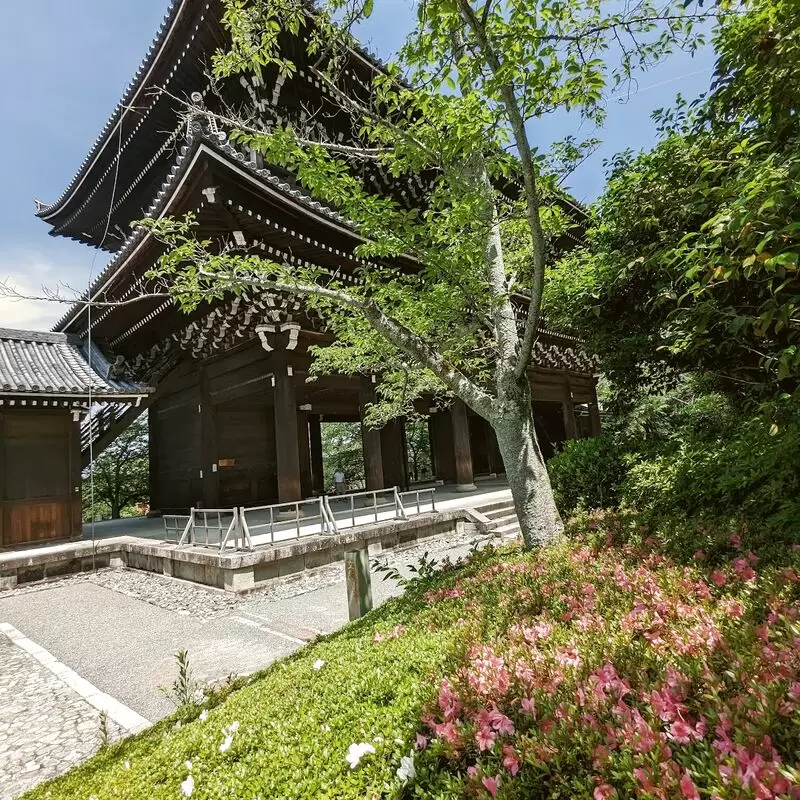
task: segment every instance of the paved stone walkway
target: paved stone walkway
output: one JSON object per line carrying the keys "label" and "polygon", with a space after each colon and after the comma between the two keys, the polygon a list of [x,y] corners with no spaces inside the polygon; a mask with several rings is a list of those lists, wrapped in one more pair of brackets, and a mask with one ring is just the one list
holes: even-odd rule
{"label": "paved stone walkway", "polygon": [[[100,713],[31,655],[0,632],[0,800],[10,800],[42,781],[62,773],[95,752],[101,745]],[[107,726],[110,742],[120,737],[121,729],[109,719]]]}
{"label": "paved stone walkway", "polygon": [[[49,657],[71,670],[79,686],[89,681],[113,704],[115,698],[149,719],[156,721],[174,708],[160,689],[175,680],[175,651],[187,648],[195,676],[205,682],[223,681],[230,673],[245,674],[261,668],[298,648],[318,634],[334,631],[348,621],[343,565],[335,564],[290,579],[243,598],[151,573],[109,569],[0,593],[0,800],[8,800],[90,756],[100,745],[99,712],[37,659],[2,633],[2,623],[10,623],[29,637],[28,644],[36,653],[45,647]],[[407,565],[415,562],[425,553],[438,560],[466,555],[474,540],[469,536],[425,541],[403,550],[386,551],[380,559],[409,576]],[[373,596],[376,605],[401,592],[400,587],[373,574]],[[108,726],[112,739],[120,736],[124,730],[109,720]]]}

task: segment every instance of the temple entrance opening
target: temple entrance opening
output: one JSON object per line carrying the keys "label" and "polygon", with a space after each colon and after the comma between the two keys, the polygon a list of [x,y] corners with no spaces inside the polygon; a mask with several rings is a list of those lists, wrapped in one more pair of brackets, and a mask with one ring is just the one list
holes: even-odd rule
{"label": "temple entrance opening", "polygon": [[341,493],[363,491],[365,484],[365,470],[361,426],[360,421],[322,421],[322,451],[324,482],[325,493]]}

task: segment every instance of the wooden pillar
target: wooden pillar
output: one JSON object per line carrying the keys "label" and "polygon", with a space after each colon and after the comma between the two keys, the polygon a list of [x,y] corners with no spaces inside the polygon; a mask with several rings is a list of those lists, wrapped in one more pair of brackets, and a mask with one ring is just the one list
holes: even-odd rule
{"label": "wooden pillar", "polygon": [[149,496],[150,514],[154,516],[161,508],[162,499],[158,490],[159,482],[158,443],[158,416],[157,407],[154,403],[148,411],[148,461],[149,473],[148,477],[149,487]]}
{"label": "wooden pillar", "polygon": [[274,388],[274,412],[276,455],[276,467],[278,483],[278,499],[280,503],[302,500],[302,485],[300,471],[298,419],[292,366],[285,359],[277,359],[276,369],[273,374]]}
{"label": "wooden pillar", "polygon": [[361,425],[365,473],[366,490],[375,490],[385,488],[381,444],[381,433],[379,429],[369,428],[363,422],[367,405],[374,402],[375,396],[374,385],[370,378],[362,378],[359,393],[359,408],[361,419]]}
{"label": "wooden pillar", "polygon": [[313,493],[316,495],[321,495],[325,492],[323,455],[321,429],[321,417],[318,415],[308,415],[309,429],[310,449],[311,469]]}
{"label": "wooden pillar", "polygon": [[298,438],[299,460],[301,484],[301,490],[304,498],[310,497],[314,495],[312,473],[310,443],[310,435],[308,415],[306,411],[299,411],[297,415]]}
{"label": "wooden pillar", "polygon": [[591,399],[588,408],[589,412],[590,434],[593,437],[598,437],[601,433],[601,421],[596,388],[596,384],[593,383],[591,389]]}
{"label": "wooden pillar", "polygon": [[565,378],[563,388],[562,410],[564,423],[565,436],[565,440],[572,440],[577,438],[577,428],[574,410],[574,406],[569,378]]}
{"label": "wooden pillar", "polygon": [[[70,538],[79,538],[82,534],[82,471],[80,418],[74,419],[70,429],[69,441],[70,453],[70,481],[69,490],[70,494],[69,507],[69,516]],[[0,498],[3,493],[0,489]]]}
{"label": "wooden pillar", "polygon": [[469,428],[466,405],[461,400],[456,400],[452,405],[450,411],[453,436],[453,446],[455,459],[456,479],[456,491],[472,491],[476,489],[474,481]]}
{"label": "wooden pillar", "polygon": [[219,486],[216,417],[216,410],[212,405],[209,381],[205,369],[203,369],[200,378],[201,398],[200,409],[202,492],[204,508],[219,508]]}
{"label": "wooden pillar", "polygon": [[387,486],[397,486],[401,489],[406,489],[408,485],[408,471],[407,454],[405,446],[405,419],[396,419],[388,423],[380,432],[383,474]]}

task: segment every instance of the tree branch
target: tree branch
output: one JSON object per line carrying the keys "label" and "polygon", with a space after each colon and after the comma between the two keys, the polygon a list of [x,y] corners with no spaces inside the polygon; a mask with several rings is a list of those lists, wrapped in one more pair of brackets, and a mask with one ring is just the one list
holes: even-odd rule
{"label": "tree branch", "polygon": [[[533,271],[528,319],[518,354],[515,375],[518,380],[524,375],[531,357],[539,324],[539,320],[544,284],[546,241],[539,213],[540,198],[530,144],[525,127],[525,122],[512,85],[504,82],[500,88],[502,100],[510,123],[520,159],[527,206],[526,217],[533,241]],[[488,39],[485,28],[477,18],[468,0],[458,0],[462,17],[477,39],[485,60],[495,76],[499,77],[502,70],[502,63]]]}
{"label": "tree branch", "polygon": [[487,419],[491,416],[492,398],[454,365],[449,362],[412,331],[383,312],[374,300],[354,297],[343,291],[311,283],[290,283],[253,276],[248,278],[238,275],[210,272],[200,269],[198,276],[217,283],[221,279],[239,287],[244,283],[251,287],[318,297],[346,307],[365,317],[386,340],[431,371],[451,391],[463,400],[477,413]]}

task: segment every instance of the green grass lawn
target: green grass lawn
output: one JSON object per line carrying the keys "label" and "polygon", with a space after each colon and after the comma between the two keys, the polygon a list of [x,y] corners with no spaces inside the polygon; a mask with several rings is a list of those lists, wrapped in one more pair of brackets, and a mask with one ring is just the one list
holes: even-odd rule
{"label": "green grass lawn", "polygon": [[[798,554],[787,548],[779,562],[764,566],[735,536],[684,559],[667,557],[641,524],[609,515],[574,524],[571,542],[534,555],[510,551],[478,555],[468,564],[415,583],[405,594],[332,636],[321,639],[242,684],[220,692],[201,707],[187,707],[142,734],[114,745],[64,776],[30,791],[26,798],[124,799],[192,798],[448,798],[467,797],[540,798],[684,797],[689,798],[800,797],[797,755],[800,748],[800,632]],[[353,744],[371,746],[352,769],[346,757]],[[705,528],[696,539],[709,540]]]}

